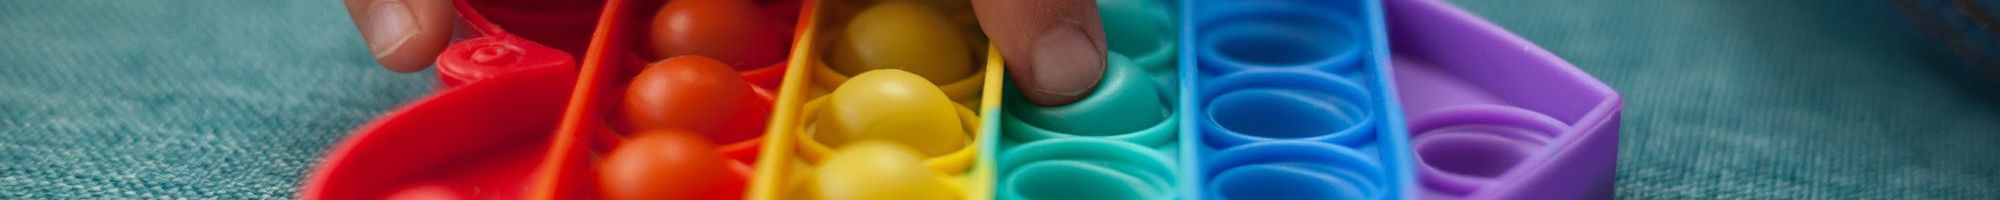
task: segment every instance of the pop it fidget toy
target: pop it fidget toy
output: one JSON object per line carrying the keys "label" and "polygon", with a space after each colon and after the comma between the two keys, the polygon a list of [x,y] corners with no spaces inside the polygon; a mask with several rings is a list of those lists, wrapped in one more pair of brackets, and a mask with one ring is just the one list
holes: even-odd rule
{"label": "pop it fidget toy", "polygon": [[1092,94],[1070,105],[1046,106],[1029,103],[1004,79],[1002,59],[982,35],[967,0],[616,0],[564,2],[540,0],[457,0],[454,5],[471,36],[448,47],[437,61],[442,91],[378,118],[335,147],[309,179],[300,197],[308,199],[965,199],[1601,199],[1611,197],[1621,99],[1615,91],[1549,53],[1483,20],[1436,0],[1097,0],[1109,47],[1105,76]]}

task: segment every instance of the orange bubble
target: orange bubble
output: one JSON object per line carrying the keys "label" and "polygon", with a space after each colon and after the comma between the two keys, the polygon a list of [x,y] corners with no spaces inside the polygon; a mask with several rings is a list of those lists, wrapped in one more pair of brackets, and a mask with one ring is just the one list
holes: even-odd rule
{"label": "orange bubble", "polygon": [[731,173],[727,162],[732,162],[715,151],[716,146],[698,135],[679,131],[654,131],[641,133],[621,144],[606,157],[600,167],[599,185],[602,198],[614,200],[627,199],[702,199],[707,200],[740,199],[746,180]]}
{"label": "orange bubble", "polygon": [[659,59],[685,55],[698,55],[712,57],[741,71],[763,67],[783,59],[789,43],[789,30],[763,15],[755,3],[747,0],[673,0],[665,4],[654,16],[650,31],[651,59]]}
{"label": "orange bubble", "polygon": [[742,105],[754,96],[751,86],[726,65],[718,61],[700,56],[680,56],[653,63],[632,79],[622,105],[622,119],[627,131],[642,132],[646,131],[679,129],[703,134],[719,143],[728,143],[750,139],[759,136],[761,131],[724,131],[727,120],[739,118],[733,115],[758,114],[737,112],[754,105]]}

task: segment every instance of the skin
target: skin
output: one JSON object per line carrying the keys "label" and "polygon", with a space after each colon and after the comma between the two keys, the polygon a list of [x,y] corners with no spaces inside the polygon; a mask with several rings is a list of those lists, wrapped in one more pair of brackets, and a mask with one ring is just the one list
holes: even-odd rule
{"label": "skin", "polygon": [[436,56],[445,48],[452,32],[452,23],[457,20],[449,0],[343,0],[345,5],[367,44],[373,56],[387,69],[398,72],[415,72],[432,65]]}
{"label": "skin", "polygon": [[[970,0],[983,30],[997,45],[1009,65],[1007,69],[1027,98],[1037,104],[1054,106],[1068,104],[1089,95],[1097,86],[1104,72],[1106,49],[1103,27],[1093,0]],[[448,0],[344,0],[350,14],[378,62],[391,71],[414,72],[429,66],[451,38],[452,24],[456,19]]]}

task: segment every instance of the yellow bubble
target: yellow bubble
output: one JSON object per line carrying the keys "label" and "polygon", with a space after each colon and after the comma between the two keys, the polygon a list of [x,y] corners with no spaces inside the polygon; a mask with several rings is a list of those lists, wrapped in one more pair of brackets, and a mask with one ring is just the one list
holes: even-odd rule
{"label": "yellow bubble", "polygon": [[905,1],[886,1],[863,10],[853,18],[828,51],[827,60],[833,69],[843,74],[852,75],[878,69],[898,69],[917,74],[935,85],[956,81],[973,73],[972,55],[964,34],[937,10],[926,5]]}
{"label": "yellow bubble", "polygon": [[833,154],[823,164],[815,185],[815,193],[818,199],[837,200],[912,199],[958,199],[953,190],[934,175],[935,172],[924,166],[920,156],[907,147],[893,143],[874,140],[867,140],[848,145]]}
{"label": "yellow bubble", "polygon": [[859,0],[853,1],[859,5],[869,5],[883,2],[898,1],[907,1],[923,3],[927,5],[940,10],[954,13],[959,12],[970,13],[970,0]]}
{"label": "yellow bubble", "polygon": [[890,69],[869,71],[849,80],[827,95],[827,106],[818,112],[814,125],[814,138],[830,147],[839,148],[852,141],[876,139],[899,143],[913,147],[927,157],[943,155],[964,147],[969,141],[960,121],[955,105],[939,88],[908,72]]}

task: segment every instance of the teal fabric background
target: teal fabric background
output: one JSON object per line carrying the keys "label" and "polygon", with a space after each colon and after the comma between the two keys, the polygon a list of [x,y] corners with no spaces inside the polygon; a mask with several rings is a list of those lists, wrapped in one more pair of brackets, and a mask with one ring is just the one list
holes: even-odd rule
{"label": "teal fabric background", "polygon": [[1646,199],[2000,199],[2000,105],[1986,90],[1976,90],[1972,81],[1945,74],[1956,71],[1949,53],[1921,33],[1891,2],[1876,0],[1456,0],[1463,6],[1563,57],[1613,87],[1626,97],[1616,193],[1621,198]]}
{"label": "teal fabric background", "polygon": [[1453,0],[1566,59],[1627,96],[1618,156],[1618,197],[1625,198],[1731,198],[1735,200],[1775,200],[1779,198],[1818,198],[1834,200],[1897,198],[1904,200],[1969,200],[1973,198],[2000,198],[2000,105],[1975,83],[1945,73],[1957,71],[1950,55],[1921,32],[1887,0]]}
{"label": "teal fabric background", "polygon": [[[1456,0],[1461,5],[1560,55],[1619,90],[1626,97],[1616,195],[1632,199],[1991,199],[2000,195],[2000,101],[1950,74],[1951,57],[1916,30],[1888,2],[1863,0]],[[101,199],[180,198],[266,199],[293,197],[304,174],[334,142],[374,116],[428,93],[435,82],[429,73],[401,74],[384,71],[371,61],[338,0],[31,0],[0,2],[0,199]]]}
{"label": "teal fabric background", "polygon": [[399,74],[382,69],[372,60],[338,0],[0,0],[0,199],[176,199],[180,198],[273,199],[294,197],[304,175],[326,150],[349,131],[381,113],[428,93],[434,81],[429,73]]}

